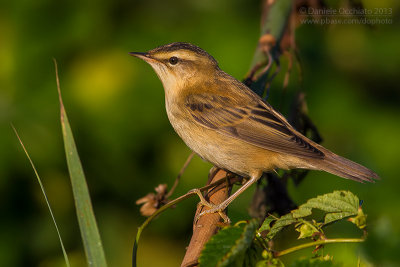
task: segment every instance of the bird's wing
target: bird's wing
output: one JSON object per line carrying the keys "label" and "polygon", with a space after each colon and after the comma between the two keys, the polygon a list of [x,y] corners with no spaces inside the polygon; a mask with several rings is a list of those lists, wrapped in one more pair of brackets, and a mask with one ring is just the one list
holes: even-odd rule
{"label": "bird's wing", "polygon": [[256,98],[249,98],[245,101],[239,101],[231,97],[208,94],[192,94],[185,97],[185,107],[197,123],[224,134],[251,144],[265,149],[281,153],[288,154],[305,158],[323,158],[324,154],[319,150],[308,142],[305,137],[295,131],[283,117],[271,107],[260,99]]}

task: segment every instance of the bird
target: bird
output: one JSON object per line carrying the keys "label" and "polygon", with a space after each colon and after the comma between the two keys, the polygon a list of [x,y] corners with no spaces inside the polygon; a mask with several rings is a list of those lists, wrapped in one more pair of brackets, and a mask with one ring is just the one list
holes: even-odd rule
{"label": "bird", "polygon": [[[129,54],[145,61],[152,67],[163,85],[165,94],[165,105],[168,118],[173,128],[189,148],[205,160],[217,167],[247,178],[247,182],[220,204],[216,205],[207,202],[197,190],[202,204],[210,208],[199,215],[218,212],[220,215],[233,200],[258,180],[264,172],[273,171],[277,169],[304,169],[324,171],[345,178],[360,182],[372,182],[380,178],[375,172],[361,165],[336,154],[307,138],[290,125],[286,118],[244,84],[219,68],[218,62],[204,50],[192,44],[183,42],[176,42],[164,45],[145,52],[130,52]],[[229,218],[224,217],[224,220],[229,222]]]}

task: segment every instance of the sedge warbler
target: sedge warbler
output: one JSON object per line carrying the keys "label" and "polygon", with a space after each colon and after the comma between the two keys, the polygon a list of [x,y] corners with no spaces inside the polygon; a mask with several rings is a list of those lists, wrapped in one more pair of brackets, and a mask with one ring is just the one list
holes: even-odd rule
{"label": "sedge warbler", "polygon": [[164,86],[166,111],[171,124],[186,145],[201,157],[218,167],[250,179],[232,195],[219,205],[214,205],[207,203],[201,198],[204,205],[212,208],[201,213],[221,212],[240,194],[260,178],[263,173],[279,168],[284,169],[296,168],[325,171],[346,178],[361,182],[367,181],[371,182],[380,178],[376,173],[361,165],[339,156],[304,136],[293,128],[284,117],[244,84],[220,69],[216,60],[204,50],[192,44],[178,42],[158,47],[145,53],[132,52],[131,55],[142,59],[151,65]]}

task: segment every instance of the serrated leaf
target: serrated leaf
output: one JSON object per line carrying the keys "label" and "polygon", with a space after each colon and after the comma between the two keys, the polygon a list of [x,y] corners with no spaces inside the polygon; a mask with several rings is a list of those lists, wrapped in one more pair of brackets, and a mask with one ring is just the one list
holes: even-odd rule
{"label": "serrated leaf", "polygon": [[248,223],[237,226],[232,226],[222,229],[207,242],[199,258],[199,267],[209,267],[238,266],[243,266],[244,254],[251,244],[255,236],[258,225],[257,220],[252,220]]}
{"label": "serrated leaf", "polygon": [[292,211],[293,218],[302,218],[311,215],[313,208],[321,210],[327,212],[324,219],[325,224],[351,216],[357,215],[359,204],[359,200],[357,196],[348,191],[333,191],[335,192],[313,198],[309,200],[304,204],[300,206],[297,210]]}
{"label": "serrated leaf", "polygon": [[279,219],[271,215],[267,217],[263,222],[261,226],[258,230],[260,232],[266,231],[270,231],[271,227],[271,223],[276,220]]}
{"label": "serrated leaf", "polygon": [[[277,219],[271,215],[267,217],[258,231],[269,231],[265,237],[270,240],[273,239],[276,234],[285,227],[294,223],[301,222],[305,216],[306,217],[312,214],[312,209],[318,209],[326,212],[324,219],[324,225],[347,217],[358,215],[359,201],[357,196],[348,191],[334,191],[333,193],[325,194],[309,200],[297,209],[288,214],[284,215]],[[271,225],[275,220],[275,224]]]}
{"label": "serrated leaf", "polygon": [[270,230],[267,236],[268,239],[272,239],[276,234],[286,226],[290,225],[299,221],[295,218],[294,219],[291,213],[284,215],[277,220],[273,225]]}

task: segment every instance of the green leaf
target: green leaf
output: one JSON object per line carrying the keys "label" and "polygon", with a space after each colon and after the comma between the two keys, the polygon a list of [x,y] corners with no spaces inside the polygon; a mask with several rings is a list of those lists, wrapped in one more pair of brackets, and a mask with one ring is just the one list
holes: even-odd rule
{"label": "green leaf", "polygon": [[[277,218],[270,216],[267,217],[258,231],[260,232],[264,231],[268,231],[266,238],[270,240],[274,238],[275,235],[285,227],[294,223],[304,222],[303,218],[312,214],[312,209],[318,209],[326,212],[324,219],[324,225],[351,216],[355,216],[359,214],[359,200],[357,196],[348,191],[335,191],[332,193],[325,194],[309,200],[298,208],[290,213]],[[362,226],[362,219],[366,218],[361,216],[357,222]],[[305,231],[302,237],[310,236]],[[318,224],[318,228],[322,226]]]}
{"label": "green leaf", "polygon": [[264,221],[261,226],[258,230],[260,232],[266,231],[270,231],[271,227],[271,223],[277,220],[277,218],[271,215],[267,217]]}
{"label": "green leaf", "polygon": [[305,221],[296,226],[296,232],[297,230],[300,234],[298,238],[299,239],[311,237],[315,234],[321,232],[320,229],[319,229],[314,225],[312,225],[317,223],[314,220],[312,224],[311,222]]}
{"label": "green leaf", "polygon": [[312,209],[315,208],[327,212],[324,218],[324,223],[327,224],[350,216],[354,216],[358,214],[359,201],[358,197],[348,191],[333,191],[335,192],[313,198],[309,200],[304,204],[300,206],[297,210],[292,211],[293,218],[302,218],[308,216],[312,214]]}
{"label": "green leaf", "polygon": [[273,225],[270,230],[271,231],[267,234],[267,238],[271,240],[275,235],[285,227],[294,223],[298,222],[298,220],[294,218],[293,217],[291,213],[290,213],[280,217]]}
{"label": "green leaf", "polygon": [[78,220],[81,234],[87,259],[88,266],[107,266],[104,252],[97,225],[93,210],[88,188],[73,136],[68,120],[61,96],[58,74],[57,64],[55,60],[54,60],[56,71],[57,89],[58,89],[61,113],[61,121],[65,150],[70,177]]}
{"label": "green leaf", "polygon": [[246,251],[250,246],[256,234],[256,230],[258,226],[257,220],[252,220],[248,223],[234,226],[230,226],[222,229],[207,242],[199,258],[199,266],[203,267],[242,266],[244,261],[244,255]]}
{"label": "green leaf", "polygon": [[69,259],[62,239],[61,234],[54,215],[49,201],[43,184],[41,179],[31,158],[22,141],[17,131],[13,125],[11,125],[29,161],[34,172],[40,187],[49,211],[51,217],[57,233],[59,239],[65,262],[67,267],[71,266],[70,265]]}

